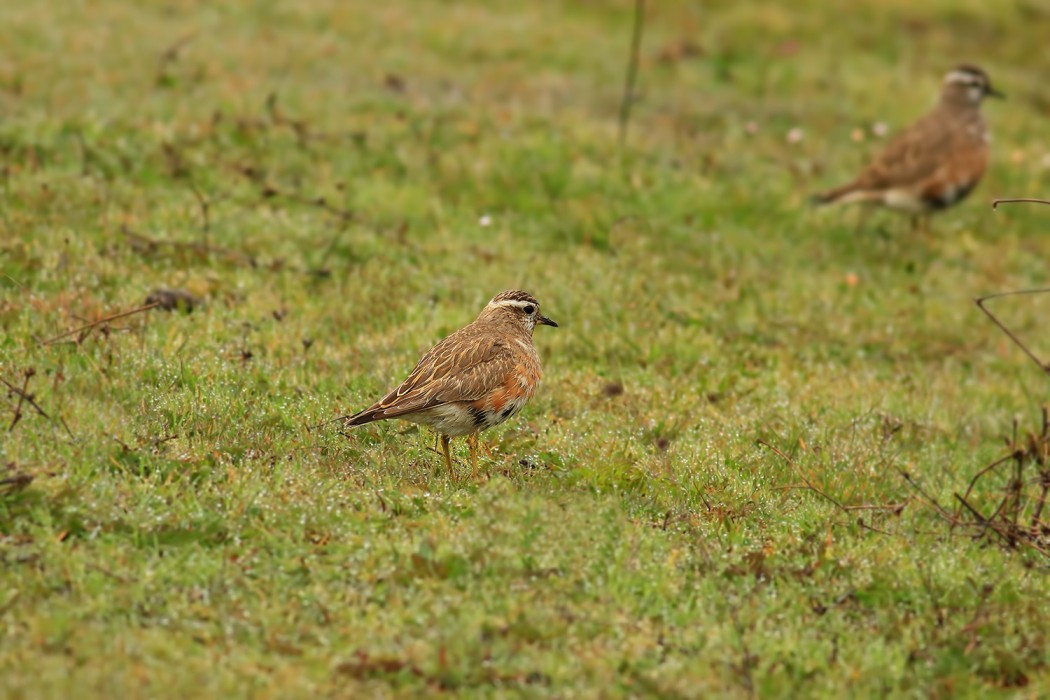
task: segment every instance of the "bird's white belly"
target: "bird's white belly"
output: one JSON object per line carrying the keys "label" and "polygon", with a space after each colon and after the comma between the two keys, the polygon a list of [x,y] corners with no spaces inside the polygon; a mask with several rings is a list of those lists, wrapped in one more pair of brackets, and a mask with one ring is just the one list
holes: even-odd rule
{"label": "bird's white belly", "polygon": [[398,418],[411,422],[429,426],[437,432],[452,437],[456,437],[468,434],[478,430],[474,417],[465,404],[444,404],[422,411],[401,416]]}
{"label": "bird's white belly", "polygon": [[507,420],[517,414],[526,404],[532,393],[528,392],[522,396],[511,398],[498,410],[472,408],[469,403],[444,404],[433,408],[399,417],[404,420],[428,426],[440,433],[453,437],[457,437],[489,429]]}
{"label": "bird's white belly", "polygon": [[916,214],[921,214],[927,212],[930,208],[928,203],[911,191],[904,189],[891,189],[884,192],[882,203],[888,208],[907,213]]}

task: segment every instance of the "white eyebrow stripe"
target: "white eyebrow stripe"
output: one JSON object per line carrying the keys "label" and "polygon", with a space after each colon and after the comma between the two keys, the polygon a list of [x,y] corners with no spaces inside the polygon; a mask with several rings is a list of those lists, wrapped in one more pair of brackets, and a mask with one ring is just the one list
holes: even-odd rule
{"label": "white eyebrow stripe", "polygon": [[538,303],[529,301],[519,300],[505,300],[498,303],[497,305],[502,306],[512,306],[518,308],[523,309],[527,306],[538,306]]}
{"label": "white eyebrow stripe", "polygon": [[953,70],[946,75],[945,82],[948,83],[959,83],[967,85],[978,84],[982,83],[983,81],[979,75],[967,71]]}

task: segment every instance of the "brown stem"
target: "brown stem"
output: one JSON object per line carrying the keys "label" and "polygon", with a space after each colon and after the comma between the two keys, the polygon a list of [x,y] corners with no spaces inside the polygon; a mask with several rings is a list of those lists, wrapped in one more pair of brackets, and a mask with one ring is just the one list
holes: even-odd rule
{"label": "brown stem", "polygon": [[153,309],[160,305],[158,301],[150,304],[127,311],[114,314],[71,330],[44,341],[40,341],[41,345],[50,345],[60,340],[85,330],[90,329],[113,320],[119,319]]}
{"label": "brown stem", "polygon": [[1050,200],[1035,198],[1004,198],[1002,199],[997,199],[992,201],[992,208],[997,209],[999,204],[1004,203],[1036,203],[1050,205]]}

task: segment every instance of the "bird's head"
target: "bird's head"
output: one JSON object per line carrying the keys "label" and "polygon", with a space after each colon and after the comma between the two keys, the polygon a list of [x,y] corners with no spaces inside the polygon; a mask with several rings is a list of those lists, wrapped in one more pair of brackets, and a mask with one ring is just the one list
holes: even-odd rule
{"label": "bird's head", "polygon": [[944,78],[942,90],[942,101],[975,105],[979,104],[987,97],[1005,98],[1003,94],[993,88],[987,74],[981,69],[972,65],[960,65],[948,72]]}
{"label": "bird's head", "polygon": [[497,295],[486,306],[478,317],[478,321],[497,321],[522,327],[527,333],[531,334],[536,325],[559,326],[556,322],[540,313],[540,305],[537,299],[527,292],[516,290],[508,290]]}

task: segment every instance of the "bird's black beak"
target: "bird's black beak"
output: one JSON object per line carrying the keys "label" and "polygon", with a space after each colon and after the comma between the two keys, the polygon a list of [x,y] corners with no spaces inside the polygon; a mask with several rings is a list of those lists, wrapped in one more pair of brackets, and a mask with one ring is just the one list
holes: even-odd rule
{"label": "bird's black beak", "polygon": [[541,315],[537,317],[537,324],[547,325],[553,327],[558,327],[558,323],[551,319],[545,316]]}
{"label": "bird's black beak", "polygon": [[1005,94],[995,89],[990,86],[987,87],[985,95],[999,99],[1006,99]]}

